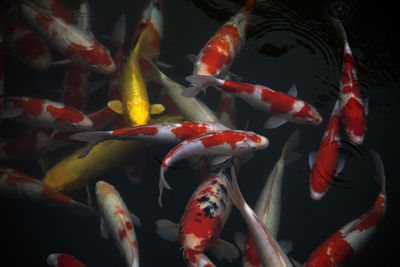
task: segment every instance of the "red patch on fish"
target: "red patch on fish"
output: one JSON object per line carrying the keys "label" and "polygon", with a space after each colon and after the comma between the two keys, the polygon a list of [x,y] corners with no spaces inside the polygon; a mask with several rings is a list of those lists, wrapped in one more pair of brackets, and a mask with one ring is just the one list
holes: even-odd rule
{"label": "red patch on fish", "polygon": [[72,108],[68,107],[63,107],[59,108],[52,105],[48,105],[46,109],[47,112],[54,118],[56,123],[58,122],[65,123],[78,123],[83,121],[84,119],[84,115],[80,112]]}
{"label": "red patch on fish", "polygon": [[95,65],[110,66],[114,63],[113,62],[108,52],[98,41],[94,40],[94,44],[89,48],[85,46],[78,44],[74,43],[70,43],[67,49],[66,54],[70,56],[74,55],[75,54],[80,56],[83,60],[91,65]]}
{"label": "red patch on fish", "polygon": [[186,123],[181,126],[171,130],[171,132],[175,135],[177,139],[181,140],[185,140],[207,132],[209,128],[209,127],[203,124],[192,122],[194,123]]}
{"label": "red patch on fish", "polygon": [[293,118],[299,117],[300,118],[307,118],[314,119],[312,115],[311,117],[311,106],[307,105],[309,104],[304,103],[304,105],[301,109],[301,110],[297,112],[292,115]]}
{"label": "red patch on fish", "polygon": [[68,24],[72,23],[73,19],[70,13],[68,8],[65,4],[65,2],[61,1],[54,0],[52,1],[51,2],[51,8],[50,8],[53,15],[57,17],[63,18]]}
{"label": "red patch on fish", "polygon": [[140,126],[136,128],[126,128],[114,130],[111,134],[115,136],[122,135],[136,136],[140,135],[153,136],[158,133],[158,129],[156,127],[152,127]]}
{"label": "red patch on fish", "polygon": [[250,84],[242,83],[240,83],[232,81],[225,80],[223,86],[217,86],[223,90],[223,91],[234,94],[237,93],[246,93],[250,95],[254,93],[255,89],[255,86]]}
{"label": "red patch on fish", "polygon": [[360,217],[361,223],[353,230],[364,231],[370,229],[377,226],[382,221],[383,217],[384,208],[385,202],[385,198],[383,192],[381,192],[374,204],[364,215]]}
{"label": "red patch on fish", "polygon": [[206,148],[213,147],[225,144],[229,144],[233,150],[236,148],[237,143],[245,140],[246,138],[245,134],[231,131],[225,131],[221,133],[214,133],[210,136],[207,136],[199,140],[203,145],[205,149]]}
{"label": "red patch on fish", "polygon": [[261,94],[261,101],[267,103],[271,105],[270,112],[276,114],[285,114],[290,112],[291,111],[296,100],[294,97],[268,89],[263,88]]}
{"label": "red patch on fish", "polygon": [[82,263],[74,257],[70,255],[66,254],[60,254],[57,259],[57,267],[87,267],[86,265]]}
{"label": "red patch on fish", "polygon": [[246,239],[246,243],[244,255],[245,259],[245,262],[247,262],[251,264],[253,266],[261,266],[261,263],[256,253],[255,244],[254,240],[250,232],[248,232]]}
{"label": "red patch on fish", "polygon": [[42,13],[37,13],[35,17],[35,19],[36,23],[43,27],[44,29],[48,30],[50,28],[50,24],[53,23],[54,19],[52,17],[45,15]]}
{"label": "red patch on fish", "polygon": [[126,239],[127,235],[126,232],[124,228],[120,229],[119,229],[118,233],[120,241],[122,241],[125,237]]}
{"label": "red patch on fish", "polygon": [[65,195],[45,185],[43,185],[43,188],[41,192],[41,197],[44,199],[52,201],[53,203],[64,204],[68,204],[72,202],[73,200]]}
{"label": "red patch on fish", "polygon": [[133,227],[131,223],[132,222],[126,221],[125,223],[128,230],[134,229],[133,228]]}
{"label": "red patch on fish", "polygon": [[342,107],[341,111],[342,117],[341,115],[341,120],[345,129],[350,129],[348,130],[353,131],[353,134],[357,136],[362,136],[365,134],[366,126],[366,121],[365,117],[364,108],[362,104],[356,99],[354,98],[350,98],[344,106]]}
{"label": "red patch on fish", "polygon": [[42,113],[44,106],[45,101],[41,99],[31,98],[24,99],[20,98],[16,99],[13,98],[9,100],[12,101],[15,107],[24,109],[23,110],[24,114],[33,116],[37,117],[38,116]]}

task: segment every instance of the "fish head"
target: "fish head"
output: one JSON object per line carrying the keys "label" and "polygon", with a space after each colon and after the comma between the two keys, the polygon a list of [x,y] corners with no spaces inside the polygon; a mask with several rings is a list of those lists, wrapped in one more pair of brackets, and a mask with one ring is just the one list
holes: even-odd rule
{"label": "fish head", "polygon": [[321,124],[323,120],[321,116],[318,112],[314,107],[311,107],[308,112],[306,117],[305,118],[308,124],[314,125],[316,126]]}
{"label": "fish head", "polygon": [[102,202],[109,194],[113,194],[115,192],[115,188],[111,185],[104,181],[101,180],[96,183],[95,188],[96,196],[98,203],[102,203]]}
{"label": "fish head", "polygon": [[57,264],[58,256],[61,254],[57,253],[54,253],[50,254],[47,258],[47,264],[51,267],[56,267],[59,265]]}
{"label": "fish head", "polygon": [[357,135],[351,130],[347,128],[345,128],[346,135],[349,137],[351,143],[355,145],[361,145],[363,143],[364,135]]}
{"label": "fish head", "polygon": [[247,146],[253,150],[259,150],[264,149],[269,146],[269,140],[265,137],[252,132],[249,132],[246,136],[246,142]]}

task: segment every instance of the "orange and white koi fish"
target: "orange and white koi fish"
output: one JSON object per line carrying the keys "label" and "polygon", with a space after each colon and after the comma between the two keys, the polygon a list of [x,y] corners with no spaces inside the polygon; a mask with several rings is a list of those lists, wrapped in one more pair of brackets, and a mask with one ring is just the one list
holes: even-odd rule
{"label": "orange and white koi fish", "polygon": [[339,101],[341,120],[344,129],[351,142],[360,145],[362,144],[366,130],[366,115],[368,108],[368,104],[364,107],[359,88],[357,78],[352,52],[347,39],[346,33],[341,23],[340,22],[334,25],[338,30],[344,43],[344,54],[343,65],[340,84],[339,97]]}
{"label": "orange and white koi fish", "polygon": [[327,266],[328,267],[340,266],[349,261],[352,256],[361,250],[372,237],[377,230],[378,226],[384,218],[386,207],[385,175],[384,168],[381,158],[375,151],[370,151],[374,160],[378,175],[377,178],[381,188],[375,201],[368,211],[359,217],[348,223],[323,242],[310,256],[305,265],[307,267]]}
{"label": "orange and white koi fish", "polygon": [[51,253],[47,258],[47,263],[49,266],[50,267],[87,267],[87,266],[71,255],[63,253]]}
{"label": "orange and white koi fish", "polygon": [[265,137],[249,131],[231,130],[226,130],[207,133],[187,139],[176,146],[164,157],[160,170],[160,181],[159,188],[160,192],[159,197],[159,204],[161,207],[161,201],[163,188],[171,189],[171,188],[166,181],[164,175],[167,170],[173,163],[183,159],[196,156],[197,157],[213,157],[212,162],[213,165],[217,165],[227,160],[232,156],[245,154],[268,147],[269,143],[268,139]]}
{"label": "orange and white koi fish", "polygon": [[[110,233],[116,242],[117,246],[124,254],[126,260],[127,266],[134,267],[139,266],[139,254],[137,241],[131,218],[131,214],[126,206],[126,205],[118,192],[113,186],[103,181],[98,181],[96,184],[96,197],[99,211],[101,215],[101,234],[104,238],[108,238],[109,234]],[[135,219],[139,225],[138,218]]]}
{"label": "orange and white koi fish", "polygon": [[[299,132],[295,131],[288,139],[283,148],[281,156],[268,177],[263,189],[258,198],[255,206],[254,211],[257,216],[265,225],[273,237],[277,238],[280,223],[281,203],[281,197],[283,178],[285,166],[299,159],[301,155],[298,153],[293,151],[299,142]],[[243,266],[262,266],[255,249],[255,243],[251,233],[247,233],[247,237],[240,235],[240,233],[235,233],[235,239],[238,246],[243,249]],[[280,244],[282,246],[281,241]]]}
{"label": "orange and white koi fish", "polygon": [[62,104],[48,100],[28,97],[5,97],[5,109],[14,110],[22,110],[22,114],[11,119],[19,122],[36,127],[52,128],[66,131],[81,130],[87,130],[92,129],[93,123],[86,115],[74,108],[66,106]]}
{"label": "orange and white koi fish", "polygon": [[254,212],[249,206],[244,199],[240,191],[237,181],[235,170],[231,170],[231,184],[228,184],[228,190],[234,204],[238,208],[242,215],[254,240],[256,253],[263,266],[282,267],[293,266],[291,262],[288,257],[280,246],[278,242],[265,225],[257,216]]}
{"label": "orange and white koi fish", "polygon": [[208,86],[215,86],[218,90],[232,94],[242,99],[253,107],[265,111],[272,113],[277,115],[269,118],[263,127],[270,128],[275,128],[289,121],[294,123],[318,125],[322,122],[322,118],[315,108],[309,104],[297,98],[297,90],[295,86],[292,87],[287,94],[281,93],[273,90],[265,86],[259,85],[254,85],[233,81],[218,79],[212,76],[198,75],[192,75],[185,78],[193,84],[184,90],[183,95],[186,96],[192,96],[196,95],[202,90]]}
{"label": "orange and white koi fish", "polygon": [[54,189],[44,184],[40,181],[11,168],[0,166],[0,190],[1,194],[15,197],[19,197],[38,200],[47,204],[64,208],[71,212],[80,216],[88,216],[96,214],[96,211],[84,204],[74,200]]}
{"label": "orange and white koi fish", "polygon": [[239,252],[233,245],[226,241],[218,239],[225,224],[230,214],[232,206],[232,201],[229,196],[227,190],[227,185],[230,181],[227,177],[230,173],[231,166],[223,166],[211,174],[205,181],[200,184],[192,195],[187,204],[179,225],[165,219],[156,221],[157,226],[156,231],[162,237],[170,241],[179,241],[183,248],[183,257],[189,266],[215,266],[204,253],[209,251],[220,261],[224,259],[231,261],[239,256]]}
{"label": "orange and white koi fish", "polygon": [[244,43],[247,30],[254,5],[254,0],[248,0],[239,12],[224,24],[207,43],[198,55],[194,63],[194,67],[193,74],[200,75],[209,75],[221,77],[225,76],[236,55],[238,54]]}
{"label": "orange and white koi fish", "polygon": [[18,5],[21,17],[25,23],[50,45],[69,58],[75,63],[87,68],[93,71],[105,74],[109,74],[115,70],[115,65],[108,50],[91,35],[78,27],[68,23],[62,18],[54,16],[50,11],[23,0],[15,1]]}
{"label": "orange and white koi fish", "polygon": [[314,152],[309,154],[309,163],[311,171],[310,178],[310,194],[312,199],[320,200],[325,194],[333,182],[334,178],[341,172],[344,166],[344,159],[339,158],[340,138],[340,115],[339,102],[337,101],[335,105],[323,137],[321,141],[321,144],[317,154]]}

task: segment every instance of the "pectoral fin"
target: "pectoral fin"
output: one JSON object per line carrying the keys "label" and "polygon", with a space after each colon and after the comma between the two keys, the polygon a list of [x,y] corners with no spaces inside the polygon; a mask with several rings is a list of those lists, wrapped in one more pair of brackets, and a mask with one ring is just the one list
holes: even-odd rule
{"label": "pectoral fin", "polygon": [[242,253],[244,253],[246,245],[246,235],[243,233],[239,232],[235,232],[234,237],[234,238],[236,245]]}
{"label": "pectoral fin", "polygon": [[153,115],[155,114],[159,114],[163,112],[165,109],[165,107],[161,104],[153,104],[152,106],[151,104],[151,109],[150,113]]}
{"label": "pectoral fin", "polygon": [[169,220],[165,219],[161,219],[157,221],[156,222],[156,232],[164,239],[173,242],[178,241],[179,235],[179,225]]}
{"label": "pectoral fin", "polygon": [[210,249],[211,254],[215,257],[220,261],[225,260],[232,262],[232,260],[237,258],[239,256],[239,252],[237,248],[232,244],[224,240],[220,239],[218,239]]}
{"label": "pectoral fin", "polygon": [[108,102],[107,105],[109,108],[118,114],[122,115],[123,113],[122,102],[118,100],[112,100]]}
{"label": "pectoral fin", "polygon": [[105,222],[103,218],[101,216],[100,221],[100,226],[101,236],[106,239],[110,238],[109,237],[109,232],[107,226],[106,227]]}

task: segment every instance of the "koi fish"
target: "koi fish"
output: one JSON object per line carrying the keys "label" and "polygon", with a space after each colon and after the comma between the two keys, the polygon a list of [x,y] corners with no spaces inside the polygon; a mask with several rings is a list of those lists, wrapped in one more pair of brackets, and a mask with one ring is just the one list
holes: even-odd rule
{"label": "koi fish", "polygon": [[196,95],[207,86],[213,86],[220,90],[237,96],[255,108],[272,113],[277,115],[269,118],[263,126],[267,128],[275,128],[289,121],[294,123],[318,125],[322,122],[322,118],[315,108],[309,104],[297,98],[296,99],[297,91],[296,86],[292,86],[287,95],[273,90],[265,86],[259,85],[254,85],[238,82],[218,79],[212,76],[192,75],[185,78],[192,83],[192,86],[185,89],[182,95],[187,96],[192,96]]}
{"label": "koi fish", "polygon": [[[276,238],[278,233],[280,223],[281,201],[281,196],[283,177],[285,166],[297,160],[302,156],[298,153],[293,151],[297,145],[299,140],[299,134],[298,130],[291,134],[284,146],[280,157],[269,175],[265,184],[257,200],[254,210],[257,216],[265,225],[270,232],[272,236]],[[260,261],[256,253],[254,239],[250,233],[247,234],[247,237],[240,233],[235,233],[235,240],[239,248],[243,248],[243,266],[262,266]],[[282,242],[279,242],[283,250]]]}
{"label": "koi fish", "polygon": [[15,197],[27,198],[29,199],[38,200],[49,205],[58,206],[64,208],[73,213],[79,216],[88,216],[93,215],[97,212],[85,204],[76,201],[70,198],[56,190],[44,184],[40,181],[18,171],[11,168],[0,166],[0,192],[4,195]]}
{"label": "koi fish", "polygon": [[173,165],[173,163],[186,158],[196,156],[213,156],[211,164],[216,165],[220,164],[233,156],[249,153],[255,150],[259,150],[268,147],[269,143],[267,138],[249,131],[231,130],[226,130],[207,133],[190,138],[187,139],[176,146],[164,157],[160,170],[160,179],[159,188],[160,192],[159,197],[159,205],[162,206],[161,201],[163,188],[171,189],[171,188],[166,181],[164,175],[168,168]]}
{"label": "koi fish", "polygon": [[321,144],[317,154],[314,152],[309,154],[309,163],[311,171],[310,178],[310,194],[312,199],[319,200],[324,196],[332,183],[335,176],[340,172],[341,172],[344,166],[344,160],[339,158],[340,138],[340,115],[339,102],[337,101],[335,105],[323,137],[321,141]]}
{"label": "koi fish", "polygon": [[5,109],[14,110],[22,110],[22,114],[16,117],[12,118],[12,120],[28,125],[36,127],[53,128],[66,131],[81,130],[87,130],[92,129],[93,123],[86,115],[74,108],[66,106],[62,104],[48,100],[28,97],[5,97]]}
{"label": "koi fish", "polygon": [[71,24],[73,23],[73,17],[70,11],[65,2],[66,1],[60,0],[32,0],[33,3],[41,7],[50,11],[55,17],[59,17],[63,19],[66,23]]}
{"label": "koi fish", "polygon": [[[64,104],[75,108],[79,110],[83,109],[89,94],[88,87],[90,74],[90,70],[79,65],[72,63],[67,65],[65,70],[62,89],[63,93],[62,99]],[[83,0],[80,3],[80,8],[78,13],[76,16],[77,23],[77,27],[87,32],[90,32],[89,6],[87,1]]]}
{"label": "koi fish", "polygon": [[87,266],[71,255],[63,253],[51,253],[47,258],[47,263],[49,266],[50,267],[87,267]]}
{"label": "koi fish", "polygon": [[92,71],[107,74],[112,73],[115,69],[115,65],[108,50],[94,38],[94,37],[78,27],[68,23],[62,18],[54,16],[50,11],[23,0],[16,1],[18,5],[21,17],[25,23],[50,45],[69,58],[75,63],[87,68]]}
{"label": "koi fish", "polygon": [[372,237],[377,230],[378,226],[384,218],[386,207],[385,175],[384,168],[381,158],[375,151],[370,151],[374,160],[378,175],[377,179],[381,188],[377,198],[368,211],[359,217],[348,223],[338,231],[333,234],[320,245],[310,256],[305,265],[306,267],[317,266],[339,266],[346,263],[352,256],[361,250]]}
{"label": "koi fish", "polygon": [[183,248],[183,257],[189,266],[216,266],[203,253],[209,251],[220,261],[224,259],[231,261],[239,256],[239,252],[233,245],[226,241],[218,239],[225,223],[230,214],[232,206],[232,202],[229,196],[226,188],[229,181],[226,175],[228,166],[224,166],[213,173],[204,182],[200,184],[192,195],[187,204],[179,225],[165,219],[156,221],[156,232],[162,237],[170,241],[179,241]]}
{"label": "koi fish", "polygon": [[172,80],[159,70],[160,69],[150,61],[148,63],[152,64],[152,68],[149,72],[145,74],[148,79],[153,82],[158,84],[164,88],[168,96],[169,96],[186,120],[190,121],[203,122],[218,122],[219,120],[215,115],[203,102],[198,99],[194,97],[185,97],[181,95],[184,88],[182,85]]}
{"label": "koi fish", "polygon": [[244,44],[246,32],[249,25],[250,18],[254,5],[254,0],[248,0],[239,12],[224,24],[207,43],[198,55],[194,63],[194,67],[193,74],[198,75],[209,75],[223,77],[227,74],[228,70],[234,59]]}
{"label": "koi fish", "polygon": [[5,45],[11,52],[16,58],[28,66],[32,68],[40,70],[44,70],[48,68],[51,64],[52,58],[50,51],[46,43],[39,37],[19,19],[15,23],[9,26],[4,29],[4,39]]}
{"label": "koi fish", "polygon": [[[77,132],[74,131],[70,132],[64,132],[51,129],[41,128],[35,128],[14,138],[8,140],[0,141],[0,158],[1,160],[19,157],[29,157],[35,155],[41,154],[45,151],[46,152],[62,147],[70,143],[70,136]],[[100,129],[107,125],[114,117],[115,113],[106,107],[98,111],[88,114],[88,118],[92,120],[94,129]]]}
{"label": "koi fish", "polygon": [[151,141],[161,143],[175,144],[183,141],[189,138],[194,137],[209,132],[227,130],[227,128],[221,124],[217,123],[209,123],[186,122],[182,123],[167,123],[151,124],[106,131],[83,132],[74,134],[69,138],[79,141],[90,142],[94,145],[100,142],[111,139],[118,140],[136,140]]}
{"label": "koi fish", "polygon": [[[88,184],[88,182],[100,176],[101,174],[122,163],[134,154],[138,150],[143,147],[144,143],[136,140],[129,141],[111,140],[107,140],[94,146],[89,155],[83,158],[79,158],[80,155],[92,145],[90,144],[76,150],[71,155],[67,156],[57,163],[50,169],[46,173],[42,182],[60,191],[73,191],[83,187]],[[180,122],[182,117],[163,116],[163,117],[151,120],[152,123],[156,123],[164,121],[175,122]]]}
{"label": "koi fish", "polygon": [[351,142],[360,145],[362,144],[366,130],[366,115],[368,108],[367,104],[364,108],[359,89],[356,72],[354,65],[354,60],[352,54],[352,52],[347,39],[346,33],[341,22],[334,25],[338,30],[344,43],[344,54],[343,65],[340,83],[339,97],[339,101],[341,120],[344,129]]}
{"label": "koi fish", "polygon": [[122,102],[115,100],[109,102],[109,107],[119,114],[124,114],[126,121],[132,126],[147,124],[150,118],[150,114],[160,114],[165,108],[159,104],[151,105],[150,107],[146,86],[143,79],[139,64],[139,59],[142,52],[142,47],[147,47],[146,45],[150,42],[152,37],[150,29],[148,28],[141,34],[136,46],[130,55],[125,65],[122,78]]}
{"label": "koi fish", "polygon": [[240,191],[237,181],[235,170],[231,170],[231,184],[228,184],[227,188],[230,195],[234,204],[238,209],[242,215],[254,240],[256,253],[263,266],[271,266],[276,267],[289,266],[293,266],[287,255],[284,252],[275,238],[268,229],[265,225],[257,216],[254,212],[249,206],[244,199]]}
{"label": "koi fish", "polygon": [[[103,238],[108,238],[110,234],[115,240],[119,250],[123,252],[126,259],[127,265],[132,267],[139,266],[139,255],[137,239],[131,218],[131,214],[126,206],[126,205],[118,192],[113,186],[103,181],[98,181],[95,186],[96,194],[96,198],[100,214],[101,214],[101,234]],[[137,224],[141,224],[137,217],[135,218]]]}

